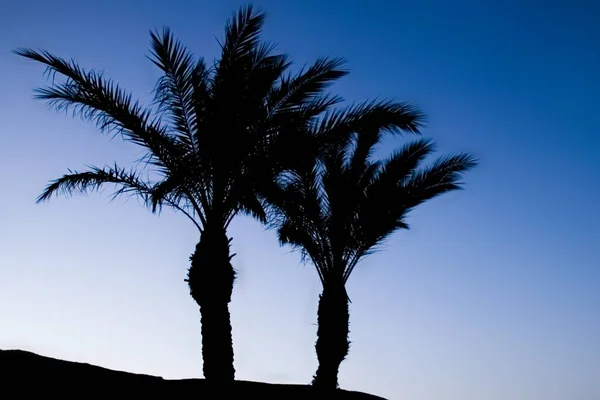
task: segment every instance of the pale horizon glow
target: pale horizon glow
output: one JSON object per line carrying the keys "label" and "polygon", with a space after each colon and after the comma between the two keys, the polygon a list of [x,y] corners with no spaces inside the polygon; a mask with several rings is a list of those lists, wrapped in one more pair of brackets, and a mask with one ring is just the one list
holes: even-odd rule
{"label": "pale horizon glow", "polygon": [[[600,6],[591,0],[567,3],[524,1],[487,2],[469,1],[378,2],[295,0],[263,0],[254,4],[268,13],[264,38],[274,42],[300,66],[325,55],[346,57],[351,74],[331,89],[352,102],[376,97],[413,102],[429,116],[424,135],[435,140],[441,153],[471,151],[482,161],[465,179],[465,189],[433,200],[409,215],[410,230],[397,233],[377,253],[365,259],[349,280],[351,353],[340,369],[340,384],[344,389],[365,391],[394,400],[595,400],[600,399],[600,245],[600,161],[600,100]],[[48,356],[170,378],[202,377],[199,313],[183,280],[199,234],[184,216],[167,211],[154,216],[134,199],[109,201],[110,192],[64,198],[37,205],[34,200],[48,182],[71,169],[131,162],[140,154],[136,146],[99,135],[93,125],[52,110],[32,97],[32,90],[45,83],[40,66],[9,53],[16,47],[42,48],[77,61],[86,68],[102,69],[147,104],[158,72],[144,56],[149,52],[149,30],[168,26],[197,55],[213,60],[227,19],[244,2],[132,1],[98,2],[25,0],[0,6],[0,122],[0,181],[3,193],[0,203],[0,349],[18,348]],[[275,235],[249,218],[238,217],[230,228],[239,276],[231,305],[237,379],[309,384],[315,370],[316,310],[320,284],[310,265],[301,266],[298,254],[278,246]]]}

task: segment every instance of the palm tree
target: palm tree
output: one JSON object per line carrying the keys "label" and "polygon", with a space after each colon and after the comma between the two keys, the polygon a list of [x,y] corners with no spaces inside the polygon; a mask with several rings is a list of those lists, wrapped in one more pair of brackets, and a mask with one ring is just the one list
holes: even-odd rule
{"label": "palm tree", "polygon": [[[201,314],[203,369],[205,378],[214,382],[228,382],[234,380],[233,351],[229,308],[235,276],[227,229],[232,219],[239,213],[249,214],[264,222],[266,218],[261,188],[302,154],[298,147],[303,141],[297,141],[308,122],[339,101],[339,97],[324,95],[324,88],[346,74],[340,59],[319,59],[312,65],[293,74],[289,71],[290,61],[286,55],[274,54],[273,46],[259,40],[265,14],[244,6],[228,23],[219,61],[210,66],[202,59],[197,59],[167,30],[151,33],[151,60],[162,72],[155,90],[155,105],[145,108],[118,85],[98,72],[85,70],[72,60],[63,59],[43,50],[17,49],[17,54],[45,65],[52,80],[52,85],[37,90],[37,96],[58,110],[70,110],[97,124],[101,131],[114,133],[143,148],[147,153],[142,160],[147,169],[127,168],[116,165],[109,167],[91,167],[85,171],[73,171],[51,182],[37,200],[44,201],[59,193],[68,194],[97,190],[107,184],[117,187],[114,195],[138,195],[154,213],[166,205],[184,214],[199,229],[199,241],[192,255],[187,280],[191,295],[199,306]],[[57,76],[65,79],[54,82]]]}
{"label": "palm tree", "polygon": [[277,229],[280,242],[299,249],[304,260],[310,260],[315,267],[323,287],[318,306],[318,326],[316,348],[319,365],[313,380],[314,388],[329,390],[337,388],[339,366],[349,352],[349,300],[345,285],[359,261],[372,252],[397,229],[408,229],[405,219],[409,211],[423,202],[442,194],[460,188],[460,177],[477,163],[470,154],[460,154],[439,158],[427,167],[421,166],[425,158],[434,151],[433,142],[424,139],[418,140],[397,149],[388,159],[374,160],[372,156],[374,146],[380,142],[385,132],[417,132],[422,118],[420,113],[412,107],[398,105],[396,109],[405,111],[404,123],[390,124],[384,120],[371,119],[367,125],[355,120],[352,127],[346,125],[346,116],[353,112],[344,111],[331,113],[311,129],[311,135],[325,139],[326,147],[320,156],[308,159],[292,173],[282,174],[278,181],[278,188],[271,193],[269,199],[274,211],[272,223]]}

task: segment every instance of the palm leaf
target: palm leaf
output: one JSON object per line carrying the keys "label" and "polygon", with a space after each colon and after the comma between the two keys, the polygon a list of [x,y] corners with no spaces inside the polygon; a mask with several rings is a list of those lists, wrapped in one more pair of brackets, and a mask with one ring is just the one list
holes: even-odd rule
{"label": "palm leaf", "polygon": [[348,265],[344,275],[347,280],[357,263],[365,256],[374,252],[385,239],[396,230],[409,228],[405,220],[407,213],[415,207],[437,196],[460,188],[460,180],[464,173],[476,166],[477,160],[470,154],[461,154],[439,158],[428,167],[418,170],[418,164],[435,149],[429,140],[421,140],[409,144],[389,158],[371,184],[367,188],[357,213],[358,217],[354,224],[353,241],[352,246],[354,250],[351,261]]}
{"label": "palm leaf", "polygon": [[256,47],[259,43],[259,36],[266,17],[265,13],[259,11],[255,11],[252,5],[242,7],[226,24],[226,29],[225,41],[222,47],[222,58],[219,66],[226,68],[230,63],[235,62],[236,59],[243,56]]}
{"label": "palm leaf", "polygon": [[64,175],[60,178],[53,180],[45,189],[36,200],[38,203],[48,200],[54,195],[61,193],[65,195],[71,195],[74,193],[84,193],[90,191],[96,191],[106,184],[116,184],[119,188],[113,196],[124,193],[136,194],[146,202],[148,201],[153,191],[152,187],[141,180],[135,171],[128,171],[115,165],[114,167],[108,168],[89,167],[89,171],[79,172],[69,170],[69,174]]}
{"label": "palm leaf", "polygon": [[[232,85],[236,86],[240,79],[244,79],[247,75],[243,72],[251,65],[251,61],[257,50],[260,44],[259,38],[266,15],[261,12],[255,12],[252,6],[242,7],[227,23],[225,31],[225,40],[221,48],[221,57],[216,66],[214,81],[214,91],[217,93],[223,92],[228,94],[232,88]],[[240,85],[236,88],[239,92]],[[225,89],[220,87],[225,85]]]}
{"label": "palm leaf", "polygon": [[382,161],[380,168],[371,187],[374,190],[389,190],[389,188],[402,184],[404,180],[414,175],[421,162],[429,155],[435,151],[435,146],[430,139],[421,139],[406,144],[394,152],[386,159]]}
{"label": "palm leaf", "polygon": [[281,80],[280,84],[274,88],[269,95],[267,101],[270,117],[278,113],[294,110],[305,105],[307,101],[310,101],[317,97],[322,95],[323,90],[336,80],[346,75],[348,72],[342,68],[345,61],[340,58],[326,59],[328,58],[320,58],[306,70],[302,69],[294,76],[289,75]]}
{"label": "palm leaf", "polygon": [[47,72],[52,77],[58,74],[68,78],[64,82],[36,90],[38,99],[46,100],[52,106],[58,110],[70,110],[86,119],[94,121],[102,131],[115,131],[128,140],[149,150],[147,157],[149,161],[160,167],[172,168],[183,151],[168,136],[160,125],[160,121],[152,116],[149,110],[145,109],[127,93],[111,80],[105,79],[101,73],[92,71],[86,72],[74,62],[59,58],[46,51],[36,51],[28,49],[17,49],[15,53],[43,64],[47,66]]}
{"label": "palm leaf", "polygon": [[394,134],[403,132],[418,133],[424,121],[424,115],[416,108],[406,103],[386,101],[369,101],[328,112],[312,128],[313,134],[321,139],[326,152],[335,148],[346,147],[351,143],[352,134],[367,132],[388,132]]}
{"label": "palm leaf", "polygon": [[179,42],[175,39],[169,29],[165,28],[162,33],[156,32],[151,32],[151,54],[150,59],[164,74],[159,80],[155,90],[155,100],[159,105],[161,109],[168,113],[171,120],[173,129],[178,133],[182,141],[195,148],[194,133],[197,123],[194,103],[197,98],[195,94],[206,91],[205,67],[202,60],[195,64],[192,54]]}
{"label": "palm leaf", "polygon": [[[116,186],[117,190],[112,195],[112,199],[124,194],[137,196],[148,206],[153,205],[152,210],[154,212],[161,208],[163,203],[181,212],[193,222],[200,231],[200,225],[186,209],[188,200],[183,193],[163,192],[161,199],[156,190],[156,186],[142,180],[138,172],[131,170],[127,170],[118,166],[114,166],[102,168],[90,166],[88,170],[83,172],[71,171],[61,177],[50,182],[35,201],[39,203],[49,200],[52,196],[61,193],[67,196],[100,190],[104,185],[111,184]],[[155,207],[152,202],[157,203]]]}
{"label": "palm leaf", "polygon": [[428,200],[450,191],[457,190],[463,188],[460,179],[465,175],[463,174],[476,166],[478,162],[476,158],[471,154],[467,153],[463,153],[439,158],[430,166],[410,177],[402,186],[406,193],[408,200],[406,206],[410,209]]}

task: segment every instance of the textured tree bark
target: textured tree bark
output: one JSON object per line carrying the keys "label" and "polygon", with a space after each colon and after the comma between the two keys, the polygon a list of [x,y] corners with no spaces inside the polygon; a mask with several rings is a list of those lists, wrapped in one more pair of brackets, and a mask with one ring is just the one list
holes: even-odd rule
{"label": "textured tree bark", "polygon": [[338,374],[340,365],[347,355],[349,350],[349,314],[348,297],[343,282],[341,281],[325,282],[318,306],[318,329],[317,334],[318,338],[315,346],[319,365],[312,383],[314,388],[326,391],[335,390],[338,386]]}
{"label": "textured tree bark", "polygon": [[188,272],[188,282],[191,295],[200,307],[202,340],[203,372],[206,380],[218,383],[232,382],[235,376],[232,331],[228,306],[231,298],[235,276],[235,272],[231,264],[230,242],[223,227],[206,226],[194,253],[190,256],[191,266]]}

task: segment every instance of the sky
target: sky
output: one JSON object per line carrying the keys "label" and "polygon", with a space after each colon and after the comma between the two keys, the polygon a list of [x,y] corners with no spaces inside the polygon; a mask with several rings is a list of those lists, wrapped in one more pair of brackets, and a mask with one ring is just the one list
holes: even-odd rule
{"label": "sky", "polygon": [[[254,3],[268,14],[263,36],[302,66],[321,56],[344,56],[352,73],[331,88],[350,102],[376,98],[409,101],[429,116],[423,134],[437,142],[441,154],[470,151],[482,162],[465,177],[465,189],[433,200],[409,214],[410,230],[399,232],[356,269],[347,286],[351,300],[351,353],[340,369],[340,386],[393,399],[428,400],[592,400],[600,398],[600,104],[600,3],[593,1],[370,1],[262,0]],[[82,1],[4,0],[0,6],[0,242],[0,349],[20,348],[48,356],[170,378],[202,377],[200,315],[184,280],[198,234],[186,217],[168,211],[155,216],[133,199],[110,200],[111,191],[36,204],[34,200],[48,182],[72,168],[134,161],[140,152],[133,145],[101,135],[90,123],[56,112],[31,97],[33,89],[45,83],[42,67],[10,53],[16,47],[42,48],[76,61],[86,68],[101,69],[146,103],[159,72],[148,60],[150,30],[168,26],[197,55],[214,60],[226,20],[244,1]],[[311,265],[302,265],[298,254],[278,245],[274,234],[248,218],[238,217],[230,228],[239,276],[231,305],[237,379],[308,384],[315,370],[316,311],[320,284]]]}

